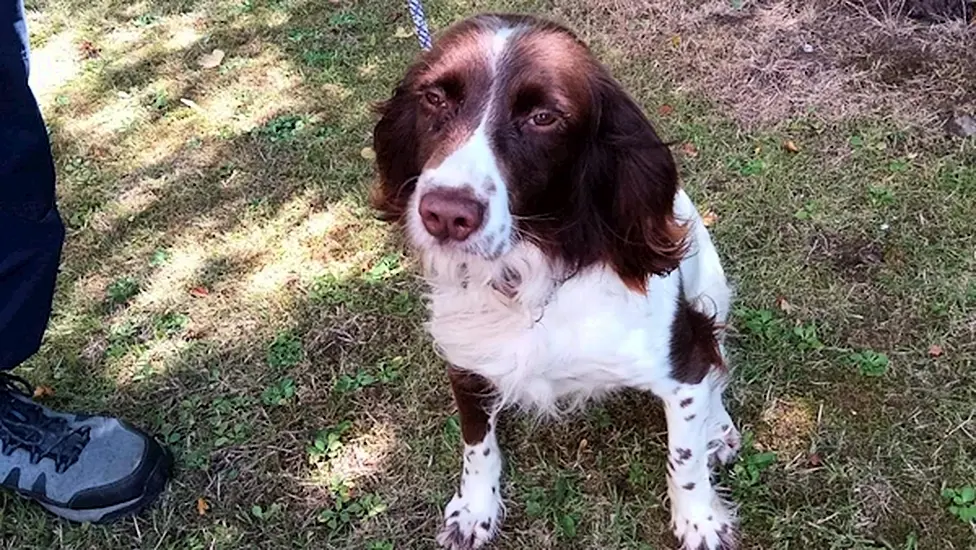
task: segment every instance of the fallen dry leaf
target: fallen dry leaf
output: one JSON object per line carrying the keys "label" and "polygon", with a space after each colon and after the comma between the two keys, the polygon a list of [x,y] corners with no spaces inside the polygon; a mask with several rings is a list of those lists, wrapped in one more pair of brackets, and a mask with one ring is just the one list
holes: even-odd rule
{"label": "fallen dry leaf", "polygon": [[776,299],[775,303],[777,308],[786,313],[790,313],[793,309],[793,306],[788,302],[784,296],[780,295]]}
{"label": "fallen dry leaf", "polygon": [[671,43],[673,47],[677,48],[680,47],[681,43],[681,39],[680,35],[673,35],[671,39]]}
{"label": "fallen dry leaf", "polygon": [[196,507],[197,513],[201,516],[205,515],[209,511],[210,507],[209,503],[202,497],[199,497],[196,502]]}
{"label": "fallen dry leaf", "polygon": [[44,385],[40,385],[35,387],[33,394],[33,399],[41,399],[55,395],[55,391],[52,387]]}
{"label": "fallen dry leaf", "polygon": [[196,340],[205,336],[208,332],[209,328],[191,319],[189,324],[185,330],[185,338],[188,340]]}
{"label": "fallen dry leaf", "polygon": [[219,49],[215,49],[211,53],[202,55],[198,60],[198,63],[201,68],[210,69],[218,67],[225,57],[225,52]]}
{"label": "fallen dry leaf", "polygon": [[944,351],[941,346],[937,344],[934,344],[929,347],[928,352],[929,356],[934,358],[935,357],[939,357],[943,355]]}
{"label": "fallen dry leaf", "polygon": [[668,104],[664,104],[659,107],[658,111],[659,115],[663,116],[667,116],[673,113],[675,108]]}
{"label": "fallen dry leaf", "polygon": [[370,147],[364,147],[360,153],[361,157],[367,160],[373,160],[376,158],[376,154],[374,150]]}
{"label": "fallen dry leaf", "polygon": [[402,26],[398,26],[394,33],[394,37],[401,39],[408,38],[413,36],[413,31],[410,30]]}
{"label": "fallen dry leaf", "polygon": [[813,453],[809,455],[808,460],[809,465],[813,467],[820,467],[823,463],[822,457],[817,453]]}
{"label": "fallen dry leaf", "polygon": [[788,140],[783,143],[783,148],[792,153],[799,153],[800,149],[793,140]]}
{"label": "fallen dry leaf", "polygon": [[717,214],[713,211],[709,209],[706,212],[702,214],[702,220],[705,227],[711,227],[717,222],[718,218]]}
{"label": "fallen dry leaf", "polygon": [[687,142],[682,145],[682,150],[685,155],[690,158],[694,158],[698,156],[698,149],[692,142]]}
{"label": "fallen dry leaf", "polygon": [[200,286],[202,287],[197,287],[193,288],[189,291],[190,295],[197,298],[201,298],[205,297],[209,295],[209,291],[207,288]]}
{"label": "fallen dry leaf", "polygon": [[94,59],[99,57],[101,52],[100,48],[96,46],[89,40],[83,40],[79,45],[78,49],[81,56],[86,59]]}

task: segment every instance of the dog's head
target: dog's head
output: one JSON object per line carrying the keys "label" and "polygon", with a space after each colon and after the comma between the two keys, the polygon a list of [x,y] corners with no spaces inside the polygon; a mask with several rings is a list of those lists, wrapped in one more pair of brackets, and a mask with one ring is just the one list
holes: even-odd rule
{"label": "dog's head", "polygon": [[634,290],[643,290],[648,276],[674,270],[684,251],[684,232],[671,215],[678,184],[674,159],[640,109],[576,35],[554,23],[525,15],[480,15],[454,25],[408,69],[391,98],[377,107],[381,118],[373,131],[379,178],[370,199],[385,219],[403,224],[412,244],[426,254],[478,257],[497,262],[518,242],[528,242],[575,270],[597,262],[607,262]]}

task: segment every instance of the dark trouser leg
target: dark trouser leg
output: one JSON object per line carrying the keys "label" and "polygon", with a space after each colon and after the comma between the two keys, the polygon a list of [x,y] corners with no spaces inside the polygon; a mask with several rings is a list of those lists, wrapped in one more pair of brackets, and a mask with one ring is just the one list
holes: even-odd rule
{"label": "dark trouser leg", "polygon": [[47,132],[37,103],[28,85],[28,47],[21,0],[0,0],[0,370],[11,369],[37,351],[49,317],[64,235],[64,230],[55,202],[55,175]]}
{"label": "dark trouser leg", "polygon": [[27,40],[22,0],[0,0],[0,486],[36,500],[56,515],[79,522],[106,522],[137,513],[152,503],[165,487],[172,459],[168,451],[148,435],[112,417],[62,414],[32,401],[30,385],[6,372],[37,351],[50,314],[64,231],[55,203],[55,175],[47,133],[36,101],[28,85]]}

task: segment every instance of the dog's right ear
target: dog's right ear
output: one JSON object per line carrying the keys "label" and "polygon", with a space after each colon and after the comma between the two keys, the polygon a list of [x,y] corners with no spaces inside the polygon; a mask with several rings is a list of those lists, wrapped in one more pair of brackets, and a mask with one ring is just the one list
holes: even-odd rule
{"label": "dog's right ear", "polygon": [[418,106],[412,84],[416,71],[415,67],[411,67],[390,98],[376,105],[374,111],[381,117],[373,131],[373,148],[375,152],[378,177],[370,192],[370,205],[379,212],[380,218],[386,221],[401,221],[404,217],[409,199],[421,170],[418,147],[417,124],[417,112]]}

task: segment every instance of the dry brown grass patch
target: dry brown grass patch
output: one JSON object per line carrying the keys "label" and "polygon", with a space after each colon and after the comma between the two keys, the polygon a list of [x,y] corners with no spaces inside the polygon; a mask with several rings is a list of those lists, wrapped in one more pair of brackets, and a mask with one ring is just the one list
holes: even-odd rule
{"label": "dry brown grass patch", "polygon": [[865,115],[893,116],[900,121],[932,127],[951,112],[976,110],[976,27],[959,20],[935,23],[912,20],[904,0],[818,0],[810,2],[790,0],[682,0],[673,2],[618,0],[598,0],[586,8],[578,7],[569,9],[599,11],[601,23],[591,23],[584,31],[591,36],[606,36],[620,49],[659,60],[665,73],[681,87],[715,99],[745,125],[766,124],[814,111],[830,120]]}
{"label": "dry brown grass patch", "polygon": [[756,431],[757,446],[781,454],[787,461],[809,450],[811,438],[816,429],[816,412],[809,402],[801,399],[780,399],[776,398],[768,405],[761,417],[761,422]]}

